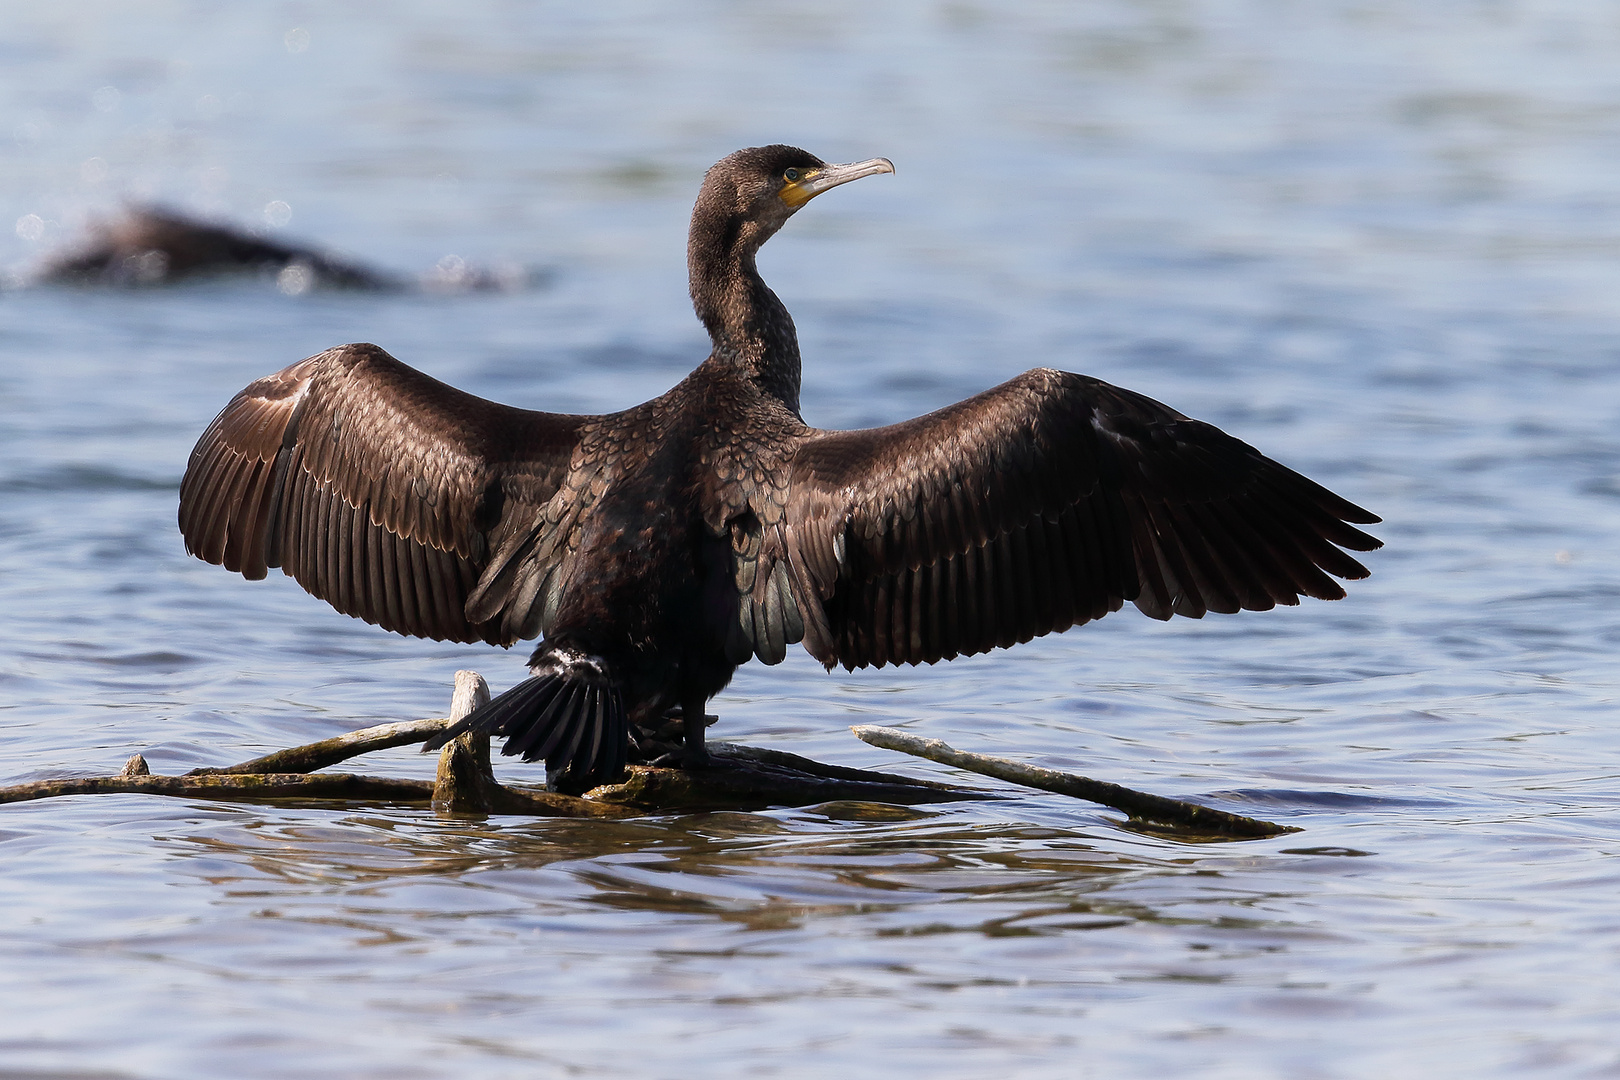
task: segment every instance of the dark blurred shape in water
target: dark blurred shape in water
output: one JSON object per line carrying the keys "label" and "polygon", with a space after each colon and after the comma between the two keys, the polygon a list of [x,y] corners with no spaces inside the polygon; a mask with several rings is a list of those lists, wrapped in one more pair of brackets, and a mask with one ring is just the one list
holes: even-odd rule
{"label": "dark blurred shape in water", "polygon": [[276,242],[220,223],[206,222],[169,209],[152,206],[130,207],[121,218],[97,223],[86,245],[49,260],[37,280],[54,284],[129,287],[161,286],[204,276],[227,274],[250,274],[274,278],[283,292],[298,293],[315,286],[389,291],[405,287],[404,279],[312,248]]}
{"label": "dark blurred shape in water", "polygon": [[473,265],[456,255],[445,255],[431,270],[414,278],[376,268],[312,247],[278,242],[223,223],[204,221],[175,210],[154,206],[131,206],[115,220],[97,222],[85,244],[49,259],[32,280],[47,284],[133,288],[162,286],[209,277],[249,274],[273,281],[282,293],[297,296],[316,288],[370,291],[401,291],[415,289],[436,292],[514,290],[542,283],[546,274],[515,264],[484,268]]}

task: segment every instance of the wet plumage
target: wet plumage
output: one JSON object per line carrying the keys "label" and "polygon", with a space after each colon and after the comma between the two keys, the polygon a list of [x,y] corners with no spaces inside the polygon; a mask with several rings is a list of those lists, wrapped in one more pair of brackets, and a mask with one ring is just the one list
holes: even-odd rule
{"label": "wet plumage", "polygon": [[611,778],[672,708],[682,711],[687,764],[703,762],[703,706],[750,657],[776,664],[798,642],[828,667],[927,663],[1010,645],[1101,617],[1129,600],[1157,619],[1343,597],[1333,577],[1362,578],[1368,571],[1348,553],[1380,546],[1355,526],[1378,518],[1218,430],[1143,396],[1088,377],[1041,367],[934,414],[887,427],[846,433],[810,429],[799,414],[800,357],[791,317],[755,270],[754,253],[798,209],[824,189],[893,168],[883,159],[836,167],[789,146],[739,150],[708,171],[694,211],[688,251],[693,304],[714,342],[710,357],[669,393],[621,413],[581,417],[509,408],[454,390],[369,345],[342,345],[244,388],[199,439],[181,488],[180,524],[189,552],[255,579],[277,566],[339,610],[407,635],[502,644],[544,636],[530,658],[531,676],[457,727],[507,735],[506,753],[546,760],[551,781],[574,791]]}

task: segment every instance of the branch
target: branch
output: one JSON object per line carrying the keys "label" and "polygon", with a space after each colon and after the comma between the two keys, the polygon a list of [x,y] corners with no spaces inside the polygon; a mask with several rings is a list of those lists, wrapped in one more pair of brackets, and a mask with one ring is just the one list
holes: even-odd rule
{"label": "branch", "polygon": [[39,781],[0,788],[0,803],[22,802],[66,795],[135,793],[198,797],[218,800],[263,802],[278,799],[332,799],[355,801],[428,804],[433,785],[426,781],[369,777],[352,774],[328,773],[312,776],[301,774],[219,774],[196,776],[128,775]]}
{"label": "branch", "polygon": [[279,751],[224,768],[199,768],[187,773],[188,777],[229,774],[308,773],[369,752],[422,742],[446,727],[451,721],[445,717],[388,723]]}
{"label": "branch", "polygon": [[789,753],[722,742],[710,743],[711,765],[697,770],[630,765],[625,782],[594,788],[589,794],[592,801],[672,810],[725,807],[742,809],[776,806],[803,806],[826,802],[847,801],[910,805],[999,798],[991,793],[895,775],[829,765]]}
{"label": "branch", "polygon": [[[237,774],[217,773],[199,776],[128,775],[48,780],[0,788],[0,803],[22,802],[69,795],[134,793],[264,803],[285,800],[324,800],[430,806],[436,785],[431,781],[375,777],[342,773]],[[555,793],[503,788],[499,804],[491,809],[498,813],[556,817],[623,818],[637,813],[626,808]]]}
{"label": "branch", "polygon": [[[502,809],[510,804],[505,797],[511,793],[497,781],[492,770],[490,751],[490,736],[486,733],[467,732],[453,739],[442,748],[438,757],[432,806],[438,812],[481,815],[496,812],[522,812]],[[446,724],[454,725],[491,700],[487,682],[477,672],[459,669],[456,673],[450,716]]]}
{"label": "branch", "polygon": [[890,728],[864,725],[852,727],[852,731],[865,742],[1026,786],[1074,797],[1120,810],[1134,819],[1164,823],[1203,832],[1245,837],[1268,837],[1302,830],[1147,793],[1071,773],[1031,765],[1009,759],[956,750],[940,740],[924,738]]}
{"label": "branch", "polygon": [[911,804],[997,797],[988,793],[893,775],[826,765],[791,754],[721,743],[713,745],[714,766],[696,771],[631,765],[624,783],[598,787],[589,800],[555,792],[501,785],[492,774],[488,735],[465,734],[447,744],[440,753],[434,782],[313,771],[374,750],[422,742],[490,700],[488,687],[476,672],[458,671],[450,717],[385,724],[269,754],[225,768],[200,768],[182,776],[152,776],[144,758],[135,754],[118,776],[43,781],[0,788],[0,804],[76,794],[138,793],[257,802],[292,799],[430,805],[438,812],[588,818],[620,818],[671,810],[797,806],[843,800]]}

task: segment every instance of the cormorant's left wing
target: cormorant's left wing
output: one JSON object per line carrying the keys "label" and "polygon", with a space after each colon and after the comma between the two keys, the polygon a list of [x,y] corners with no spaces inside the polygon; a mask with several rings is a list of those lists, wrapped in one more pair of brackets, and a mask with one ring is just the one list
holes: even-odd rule
{"label": "cormorant's left wing", "polygon": [[1362,579],[1367,569],[1340,549],[1373,550],[1381,543],[1346,522],[1371,523],[1380,519],[1220,431],[1150,399],[1089,377],[1037,368],[968,400],[899,425],[859,431],[813,433],[793,457],[784,514],[763,540],[766,561],[785,563],[806,649],[829,667],[928,662],[1003,647],[1101,617],[1129,600],[1155,619],[1297,604],[1299,595],[1335,600],[1345,593],[1327,574]]}

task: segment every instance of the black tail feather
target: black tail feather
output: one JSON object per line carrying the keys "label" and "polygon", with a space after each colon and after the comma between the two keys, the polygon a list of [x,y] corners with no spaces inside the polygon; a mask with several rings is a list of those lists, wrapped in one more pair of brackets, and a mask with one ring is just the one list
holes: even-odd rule
{"label": "black tail feather", "polygon": [[524,761],[545,760],[550,783],[561,790],[580,791],[619,778],[626,762],[628,732],[622,698],[616,684],[546,673],[524,680],[426,742],[424,750],[435,750],[467,731],[506,736],[503,755],[521,755]]}
{"label": "black tail feather", "polygon": [[605,684],[590,688],[580,705],[580,714],[585,721],[577,726],[576,735],[555,759],[547,758],[548,774],[560,790],[583,790],[603,781],[601,777],[617,778],[622,773],[628,748],[628,727],[621,697],[615,686]]}
{"label": "black tail feather", "polygon": [[605,716],[605,692],[600,688],[595,691],[591,705],[591,714],[592,718],[589,744],[584,750],[587,760],[596,760],[601,749],[604,732]]}
{"label": "black tail feather", "polygon": [[603,717],[599,726],[602,733],[601,753],[606,755],[607,767],[611,774],[617,776],[623,774],[629,749],[629,728],[622,700],[619,694],[610,692],[603,695]]}
{"label": "black tail feather", "polygon": [[498,730],[508,737],[501,753],[507,756],[519,756],[528,761],[543,759],[549,748],[547,744],[548,736],[554,741],[558,728],[554,722],[562,711],[571,688],[565,680],[555,677],[542,677],[528,681],[540,684],[544,688],[533,697],[531,703],[524,713],[524,720],[515,731],[510,721]]}
{"label": "black tail feather", "polygon": [[559,693],[548,708],[546,714],[537,721],[537,737],[523,755],[526,760],[537,760],[543,758],[548,762],[548,770],[561,770],[566,763],[559,752],[566,744],[568,737],[576,725],[567,722],[568,718],[578,716],[578,702],[585,689],[577,685],[570,685]]}
{"label": "black tail feather", "polygon": [[548,778],[554,760],[558,771],[565,771],[572,762],[589,725],[589,703],[592,698],[592,687],[578,686],[574,690],[570,704],[570,713],[577,721],[569,724],[565,737],[559,741],[557,748],[548,759]]}
{"label": "black tail feather", "polygon": [[[581,715],[585,722],[578,726],[578,731],[567,756],[567,761],[571,762],[577,758],[586,761],[594,760],[594,755],[590,749],[593,741],[599,737],[600,733],[596,726],[596,707],[600,697],[600,687],[588,687],[585,693],[580,708]],[[567,763],[562,768],[567,772]]]}

